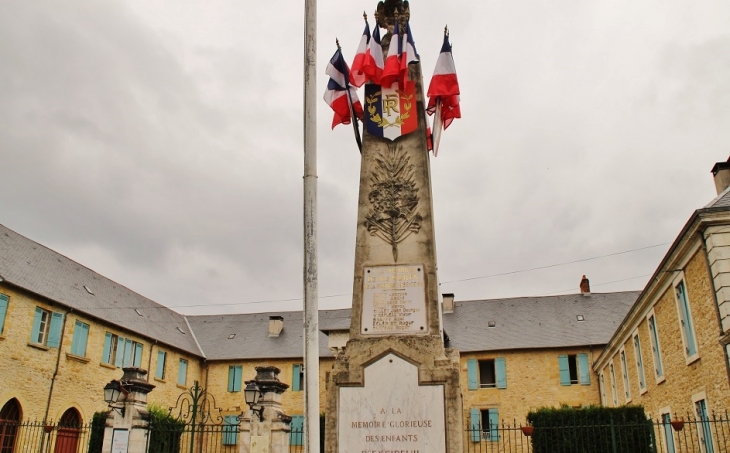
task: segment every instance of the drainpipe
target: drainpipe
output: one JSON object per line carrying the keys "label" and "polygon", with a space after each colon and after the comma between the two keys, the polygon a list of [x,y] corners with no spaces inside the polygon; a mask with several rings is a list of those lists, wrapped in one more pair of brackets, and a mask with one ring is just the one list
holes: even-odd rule
{"label": "drainpipe", "polygon": [[57,359],[53,376],[51,380],[43,422],[45,424],[47,421],[55,383],[58,374],[60,363],[60,359],[63,347],[63,342],[65,334],[65,330],[67,318],[73,311],[73,309],[64,314],[64,316],[57,355]]}

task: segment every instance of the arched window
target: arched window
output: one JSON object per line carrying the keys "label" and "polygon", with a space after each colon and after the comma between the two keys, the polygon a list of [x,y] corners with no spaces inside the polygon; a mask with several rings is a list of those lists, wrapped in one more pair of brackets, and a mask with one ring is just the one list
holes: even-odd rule
{"label": "arched window", "polygon": [[78,411],[74,408],[70,408],[65,411],[59,421],[58,426],[57,436],[54,453],[76,453],[78,446],[79,436],[81,428],[81,417]]}
{"label": "arched window", "polygon": [[17,399],[13,398],[6,403],[0,410],[0,453],[12,453],[14,449],[15,441],[22,415],[21,407]]}

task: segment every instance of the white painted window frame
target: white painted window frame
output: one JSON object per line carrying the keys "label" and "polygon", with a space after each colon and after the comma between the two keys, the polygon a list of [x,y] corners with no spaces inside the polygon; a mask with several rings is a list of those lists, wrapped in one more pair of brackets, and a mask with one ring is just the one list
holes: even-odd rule
{"label": "white painted window frame", "polygon": [[[642,345],[639,333],[638,327],[631,335],[631,341],[633,344],[635,355],[634,359],[639,380],[638,383],[640,392],[640,396],[641,395],[645,394],[648,390],[646,379],[645,372],[646,365],[642,349],[641,351]],[[640,359],[642,365],[643,366],[639,367],[639,359]],[[637,348],[637,344],[636,339],[638,338],[639,347]],[[642,381],[644,383],[644,387],[640,386]]]}
{"label": "white painted window frame", "polygon": [[626,354],[625,347],[621,347],[619,351],[618,357],[621,365],[622,378],[622,382],[624,389],[624,395],[625,403],[629,403],[632,399],[630,385],[630,381],[628,371],[628,360]]}
{"label": "white painted window frame", "polygon": [[[653,308],[649,310],[646,316],[646,324],[649,337],[650,346],[654,347],[654,342],[656,342],[657,355],[661,364],[662,370],[662,374],[660,377],[657,373],[657,368],[656,359],[653,353],[651,354],[652,360],[652,368],[654,372],[655,382],[658,385],[666,381],[666,371],[664,368],[664,363],[662,357],[662,350],[659,337],[657,318]],[[652,334],[650,319],[653,318],[656,331],[656,337]]]}
{"label": "white painted window frame", "polygon": [[[697,339],[697,332],[692,314],[691,303],[689,295],[689,290],[685,276],[684,271],[680,271],[673,281],[672,284],[672,292],[675,302],[675,307],[677,311],[678,320],[683,346],[683,353],[687,365],[697,361],[700,357]],[[695,353],[692,355],[688,355],[687,351],[689,347],[688,340],[685,333],[685,329],[682,325],[682,321],[684,317],[682,311],[682,303],[677,296],[677,288],[680,284],[683,283],[687,306],[687,310],[689,318],[688,321],[692,329],[694,340],[694,345]]]}

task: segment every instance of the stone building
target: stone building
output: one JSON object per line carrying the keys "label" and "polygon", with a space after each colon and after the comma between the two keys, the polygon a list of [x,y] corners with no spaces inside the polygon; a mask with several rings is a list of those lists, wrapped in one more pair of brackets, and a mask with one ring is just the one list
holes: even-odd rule
{"label": "stone building", "polygon": [[[724,162],[713,167],[718,196],[704,207],[693,213],[607,345],[597,358],[593,368],[601,383],[601,401],[606,405],[640,404],[654,418],[669,420],[675,415],[696,417],[700,420],[710,418],[713,411],[724,412],[730,400],[728,349],[730,339],[730,202],[730,163]],[[701,441],[711,443],[711,432],[700,432]],[[673,445],[672,430],[666,429],[667,443]]]}
{"label": "stone building", "polygon": [[[521,423],[529,410],[542,406],[641,403],[652,417],[667,417],[670,412],[702,414],[727,407],[730,396],[727,346],[730,342],[730,190],[727,183],[730,163],[716,165],[719,197],[691,216],[643,292],[591,293],[587,279],[581,282],[581,292],[569,295],[455,302],[452,294],[443,296],[444,342],[460,352],[464,424],[487,426],[486,419]],[[281,369],[280,379],[291,386],[283,396],[282,409],[301,425],[303,410],[302,312],[285,312],[226,315],[183,316],[7,228],[0,225],[0,411],[20,419],[58,420],[67,415],[88,422],[94,412],[106,409],[101,389],[109,380],[121,378],[121,366],[133,365],[149,370],[147,379],[157,387],[148,395],[150,403],[168,407],[196,380],[213,395],[224,416],[246,411],[242,390],[245,381],[254,378],[256,365],[274,365]],[[320,311],[320,408],[324,411],[328,371],[346,344],[350,328],[350,309]]]}
{"label": "stone building", "polygon": [[[242,395],[243,383],[255,377],[255,366],[274,365],[281,369],[280,379],[291,386],[283,398],[283,410],[299,423],[303,413],[302,312],[286,312],[224,315],[184,316],[160,305],[7,228],[0,226],[0,327],[0,367],[4,378],[0,382],[0,406],[16,399],[23,419],[59,419],[72,408],[81,420],[89,420],[93,412],[106,409],[101,389],[109,381],[121,377],[121,367],[131,365],[150,370],[146,378],[157,387],[149,394],[149,403],[167,407],[196,380],[212,394],[225,416],[246,410]],[[460,350],[464,393],[465,420],[476,412],[497,414],[502,419],[523,419],[528,409],[565,403],[576,406],[599,402],[596,380],[587,370],[635,299],[637,292],[593,294],[586,292],[577,295],[456,302],[447,294],[444,320],[446,343]],[[324,411],[326,375],[334,360],[334,354],[346,344],[350,323],[350,309],[321,311],[320,368],[321,407]]]}

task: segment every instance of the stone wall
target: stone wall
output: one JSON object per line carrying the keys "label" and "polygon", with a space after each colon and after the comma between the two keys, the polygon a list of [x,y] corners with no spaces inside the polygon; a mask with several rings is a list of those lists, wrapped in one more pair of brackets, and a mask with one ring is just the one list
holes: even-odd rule
{"label": "stone wall", "polygon": [[[562,354],[573,354],[586,353],[590,364],[597,357],[602,348],[576,348],[480,352],[478,353],[461,353],[461,384],[464,408],[464,423],[468,425],[472,408],[481,410],[497,408],[500,421],[510,425],[515,421],[524,424],[528,411],[544,407],[558,407],[564,405],[576,407],[591,405],[600,403],[597,377],[591,372],[589,385],[574,384],[565,386],[561,384],[558,356]],[[469,391],[467,363],[469,359],[485,360],[494,359],[502,356],[505,360],[507,388],[481,388]]]}
{"label": "stone wall", "polygon": [[[619,404],[641,404],[652,417],[658,418],[661,410],[668,409],[681,415],[694,412],[693,396],[704,395],[709,410],[725,410],[730,399],[730,388],[723,348],[718,339],[720,330],[718,317],[706,259],[702,248],[698,248],[679,270],[675,270],[667,281],[653,304],[645,310],[639,320],[630,330],[639,334],[645,374],[646,389],[642,391],[639,386],[639,380],[633,336],[619,339],[615,345],[622,345],[626,353],[631,398],[626,400],[619,353],[614,354],[610,359],[616,370],[616,385],[619,396]],[[686,286],[697,345],[697,358],[687,359],[682,336],[678,307],[673,286],[682,278]],[[664,378],[656,379],[656,368],[652,351],[647,316],[652,309],[656,320]],[[608,403],[612,406],[610,374],[607,363],[602,369],[606,380]]]}
{"label": "stone wall", "polygon": [[[150,375],[154,376],[158,345],[152,347],[149,339],[110,326],[44,300],[34,295],[0,283],[0,293],[10,297],[2,338],[0,336],[0,368],[4,371],[0,383],[0,406],[12,398],[17,398],[21,405],[24,419],[40,420],[44,418],[53,376],[58,366],[48,413],[48,420],[58,420],[70,406],[78,409],[84,422],[90,421],[94,412],[104,410],[108,407],[103,400],[103,386],[112,379],[120,379],[123,374],[121,368],[101,363],[105,335],[107,331],[143,344],[141,368],[151,367]],[[158,387],[150,395],[149,401],[167,407],[181,391],[177,384],[177,370],[179,357],[188,358],[188,381],[192,386],[192,381],[200,376],[199,358],[169,348],[167,374],[172,378],[165,381],[149,380]],[[36,306],[52,312],[66,313],[65,322],[60,348],[51,348],[31,343],[30,338]],[[81,358],[70,353],[76,319],[90,325],[85,356]]]}

